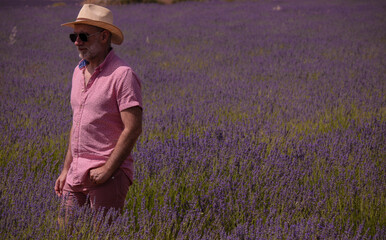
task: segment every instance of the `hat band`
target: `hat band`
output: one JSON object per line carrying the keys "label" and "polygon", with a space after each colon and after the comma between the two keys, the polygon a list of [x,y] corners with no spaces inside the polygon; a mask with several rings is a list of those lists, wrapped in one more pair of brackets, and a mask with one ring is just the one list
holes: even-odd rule
{"label": "hat band", "polygon": [[77,18],[76,21],[95,21],[102,22],[104,21],[89,19],[91,18]]}

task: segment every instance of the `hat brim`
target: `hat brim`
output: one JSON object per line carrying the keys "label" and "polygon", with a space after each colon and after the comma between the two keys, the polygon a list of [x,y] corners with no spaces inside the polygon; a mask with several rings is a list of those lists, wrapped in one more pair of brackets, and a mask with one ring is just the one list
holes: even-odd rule
{"label": "hat brim", "polygon": [[74,28],[75,25],[80,24],[84,24],[99,27],[107,30],[111,32],[112,36],[111,41],[113,44],[120,45],[123,41],[124,37],[122,31],[117,27],[111,24],[103,22],[91,20],[78,20],[74,22],[70,22],[66,23],[60,25],[62,26],[66,26]]}

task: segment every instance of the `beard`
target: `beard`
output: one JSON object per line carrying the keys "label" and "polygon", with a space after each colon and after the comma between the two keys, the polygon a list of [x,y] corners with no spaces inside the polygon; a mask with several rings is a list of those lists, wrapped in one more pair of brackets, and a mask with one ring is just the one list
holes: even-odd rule
{"label": "beard", "polygon": [[92,59],[96,57],[101,50],[101,46],[99,46],[97,42],[94,42],[93,44],[87,47],[84,47],[78,48],[79,57],[82,59],[84,59],[90,62]]}

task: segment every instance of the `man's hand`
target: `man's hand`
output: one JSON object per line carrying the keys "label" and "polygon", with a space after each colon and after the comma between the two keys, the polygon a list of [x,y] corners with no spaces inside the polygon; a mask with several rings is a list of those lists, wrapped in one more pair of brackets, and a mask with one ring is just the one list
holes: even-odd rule
{"label": "man's hand", "polygon": [[95,168],[90,170],[90,178],[91,182],[95,183],[96,184],[101,184],[105,182],[111,177],[112,173],[110,173],[106,170],[105,166],[100,166],[102,167]]}
{"label": "man's hand", "polygon": [[65,184],[67,175],[67,172],[66,171],[62,171],[62,172],[58,178],[57,179],[55,183],[55,191],[58,197],[62,196],[63,192],[63,188]]}

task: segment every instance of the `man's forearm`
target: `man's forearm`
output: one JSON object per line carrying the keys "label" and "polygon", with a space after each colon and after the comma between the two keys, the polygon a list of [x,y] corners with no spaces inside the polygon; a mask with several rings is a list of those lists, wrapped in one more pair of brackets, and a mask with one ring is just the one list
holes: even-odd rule
{"label": "man's forearm", "polygon": [[74,128],[71,128],[70,133],[70,135],[67,152],[65,158],[64,165],[61,173],[57,179],[55,183],[55,187],[54,188],[56,192],[57,195],[60,196],[63,194],[63,188],[65,184],[67,176],[67,174],[70,168],[71,164],[73,160],[71,150],[71,137],[73,129]]}
{"label": "man's forearm", "polygon": [[124,130],[121,134],[119,138],[115,148],[107,162],[105,164],[105,170],[110,174],[112,174],[123,162],[130,154],[140,134],[140,129],[135,129],[137,130]]}
{"label": "man's forearm", "polygon": [[69,144],[65,159],[63,167],[63,170],[61,171],[66,171],[67,173],[70,168],[71,164],[73,160],[71,151],[71,147]]}
{"label": "man's forearm", "polygon": [[69,169],[73,160],[71,148],[71,139],[73,130],[73,126],[72,125],[69,136],[67,152],[65,158],[62,172],[68,172]]}

